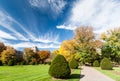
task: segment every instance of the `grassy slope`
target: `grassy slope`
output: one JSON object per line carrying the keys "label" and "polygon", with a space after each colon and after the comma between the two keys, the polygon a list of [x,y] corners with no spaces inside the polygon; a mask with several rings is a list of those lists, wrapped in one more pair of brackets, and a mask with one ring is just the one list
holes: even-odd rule
{"label": "grassy slope", "polygon": [[120,81],[120,75],[118,75],[114,72],[119,72],[120,74],[120,68],[114,67],[113,70],[101,70],[101,68],[100,67],[96,67],[94,68],[106,75],[117,81]]}
{"label": "grassy slope", "polygon": [[[27,66],[0,66],[0,81],[53,81],[49,75],[48,72],[49,66],[47,65],[33,65],[35,66],[29,65],[25,65]],[[80,74],[79,76],[80,72],[80,70],[78,69],[79,70],[74,70],[73,75],[71,75],[72,78],[68,80],[62,80],[65,81],[79,81],[80,77],[79,78]],[[54,81],[61,81],[59,80],[55,80]]]}

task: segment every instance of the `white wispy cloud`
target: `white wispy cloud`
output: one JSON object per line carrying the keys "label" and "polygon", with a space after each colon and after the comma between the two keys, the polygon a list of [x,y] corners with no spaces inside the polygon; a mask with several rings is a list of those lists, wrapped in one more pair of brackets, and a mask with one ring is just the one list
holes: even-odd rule
{"label": "white wispy cloud", "polygon": [[59,34],[55,34],[54,32],[54,34],[51,32],[49,32],[44,35],[40,36],[33,41],[36,41],[37,42],[50,43],[60,44],[60,42],[58,42],[59,36]]}
{"label": "white wispy cloud", "polygon": [[84,26],[93,26],[95,28],[95,32],[100,33],[107,30],[115,27],[119,27],[120,25],[120,1],[118,0],[77,0],[73,5],[73,6],[70,12],[71,13],[68,18],[63,24],[64,25],[60,25],[56,27],[58,28],[65,29],[73,30],[77,27]]}
{"label": "white wispy cloud", "polygon": [[[19,39],[20,40],[29,40],[27,38],[22,35],[22,34],[17,31],[12,27],[15,22],[15,21],[7,12],[2,9],[0,11],[0,26],[1,26],[7,29],[12,32],[13,32],[17,39],[18,37]],[[1,33],[0,35],[2,35]]]}
{"label": "white wispy cloud", "polygon": [[[30,32],[30,31],[26,29],[26,27],[21,24],[6,12],[5,10],[1,9],[0,12],[0,26],[6,29],[7,30],[11,31],[12,33],[7,32],[3,31],[0,27],[0,41],[4,42],[7,46],[8,45],[15,47],[13,48],[20,48],[34,46],[38,46],[38,48],[55,48],[59,47],[60,42],[58,42],[59,38],[59,35],[51,32],[49,32],[43,35],[37,35],[37,36],[32,32]],[[26,33],[24,35],[19,31],[18,31],[15,29],[14,25],[18,27],[19,27],[20,30],[21,28],[22,32]],[[13,43],[12,44],[12,40],[17,40],[19,42],[21,40],[23,41],[19,43]],[[11,40],[11,41],[5,40],[7,39]]]}
{"label": "white wispy cloud", "polygon": [[40,9],[45,10],[52,11],[54,15],[59,15],[62,11],[67,3],[66,1],[62,0],[29,0],[29,4],[30,2],[31,6],[36,7]]}
{"label": "white wispy cloud", "polygon": [[11,39],[16,40],[16,38],[8,33],[5,32],[0,30],[0,38]]}
{"label": "white wispy cloud", "polygon": [[37,46],[39,48],[59,48],[60,45],[58,44],[45,44],[37,43],[27,42],[24,42],[15,44],[7,43],[4,44],[12,46],[17,49],[22,48],[30,47]]}

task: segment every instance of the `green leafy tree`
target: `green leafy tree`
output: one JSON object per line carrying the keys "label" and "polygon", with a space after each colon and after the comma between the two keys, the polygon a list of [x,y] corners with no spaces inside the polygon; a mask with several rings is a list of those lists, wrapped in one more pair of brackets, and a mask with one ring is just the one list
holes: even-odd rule
{"label": "green leafy tree", "polygon": [[73,58],[72,58],[69,63],[70,68],[73,69],[77,69],[79,65],[77,61]]}
{"label": "green leafy tree", "polygon": [[104,37],[102,38],[104,41],[104,43],[102,49],[101,50],[103,59],[105,57],[112,59],[110,60],[117,63],[120,63],[120,28],[116,28],[112,30],[109,30],[106,34],[105,39]]}

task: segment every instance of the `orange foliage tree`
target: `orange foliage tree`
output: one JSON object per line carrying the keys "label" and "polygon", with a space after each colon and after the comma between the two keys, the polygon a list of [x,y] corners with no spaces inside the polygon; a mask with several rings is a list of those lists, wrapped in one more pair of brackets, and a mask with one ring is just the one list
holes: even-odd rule
{"label": "orange foliage tree", "polygon": [[50,51],[46,50],[40,50],[42,51],[38,51],[38,54],[43,64],[44,60],[46,60],[48,57],[49,59],[50,53]]}

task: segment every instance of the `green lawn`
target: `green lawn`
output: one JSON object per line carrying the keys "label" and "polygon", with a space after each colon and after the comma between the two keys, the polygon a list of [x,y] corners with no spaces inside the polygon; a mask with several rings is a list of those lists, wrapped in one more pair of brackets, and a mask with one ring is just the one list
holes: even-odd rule
{"label": "green lawn", "polygon": [[101,68],[100,67],[96,67],[94,68],[106,75],[110,77],[116,81],[120,81],[120,67],[114,67],[113,70],[101,70]]}
{"label": "green lawn", "polygon": [[[49,65],[26,65],[24,66],[0,66],[0,81],[62,81],[60,80],[55,80],[50,77],[48,73]],[[72,74],[70,79],[66,80],[61,80],[64,81],[79,81],[80,77],[80,69],[75,69],[77,70],[74,70]]]}

